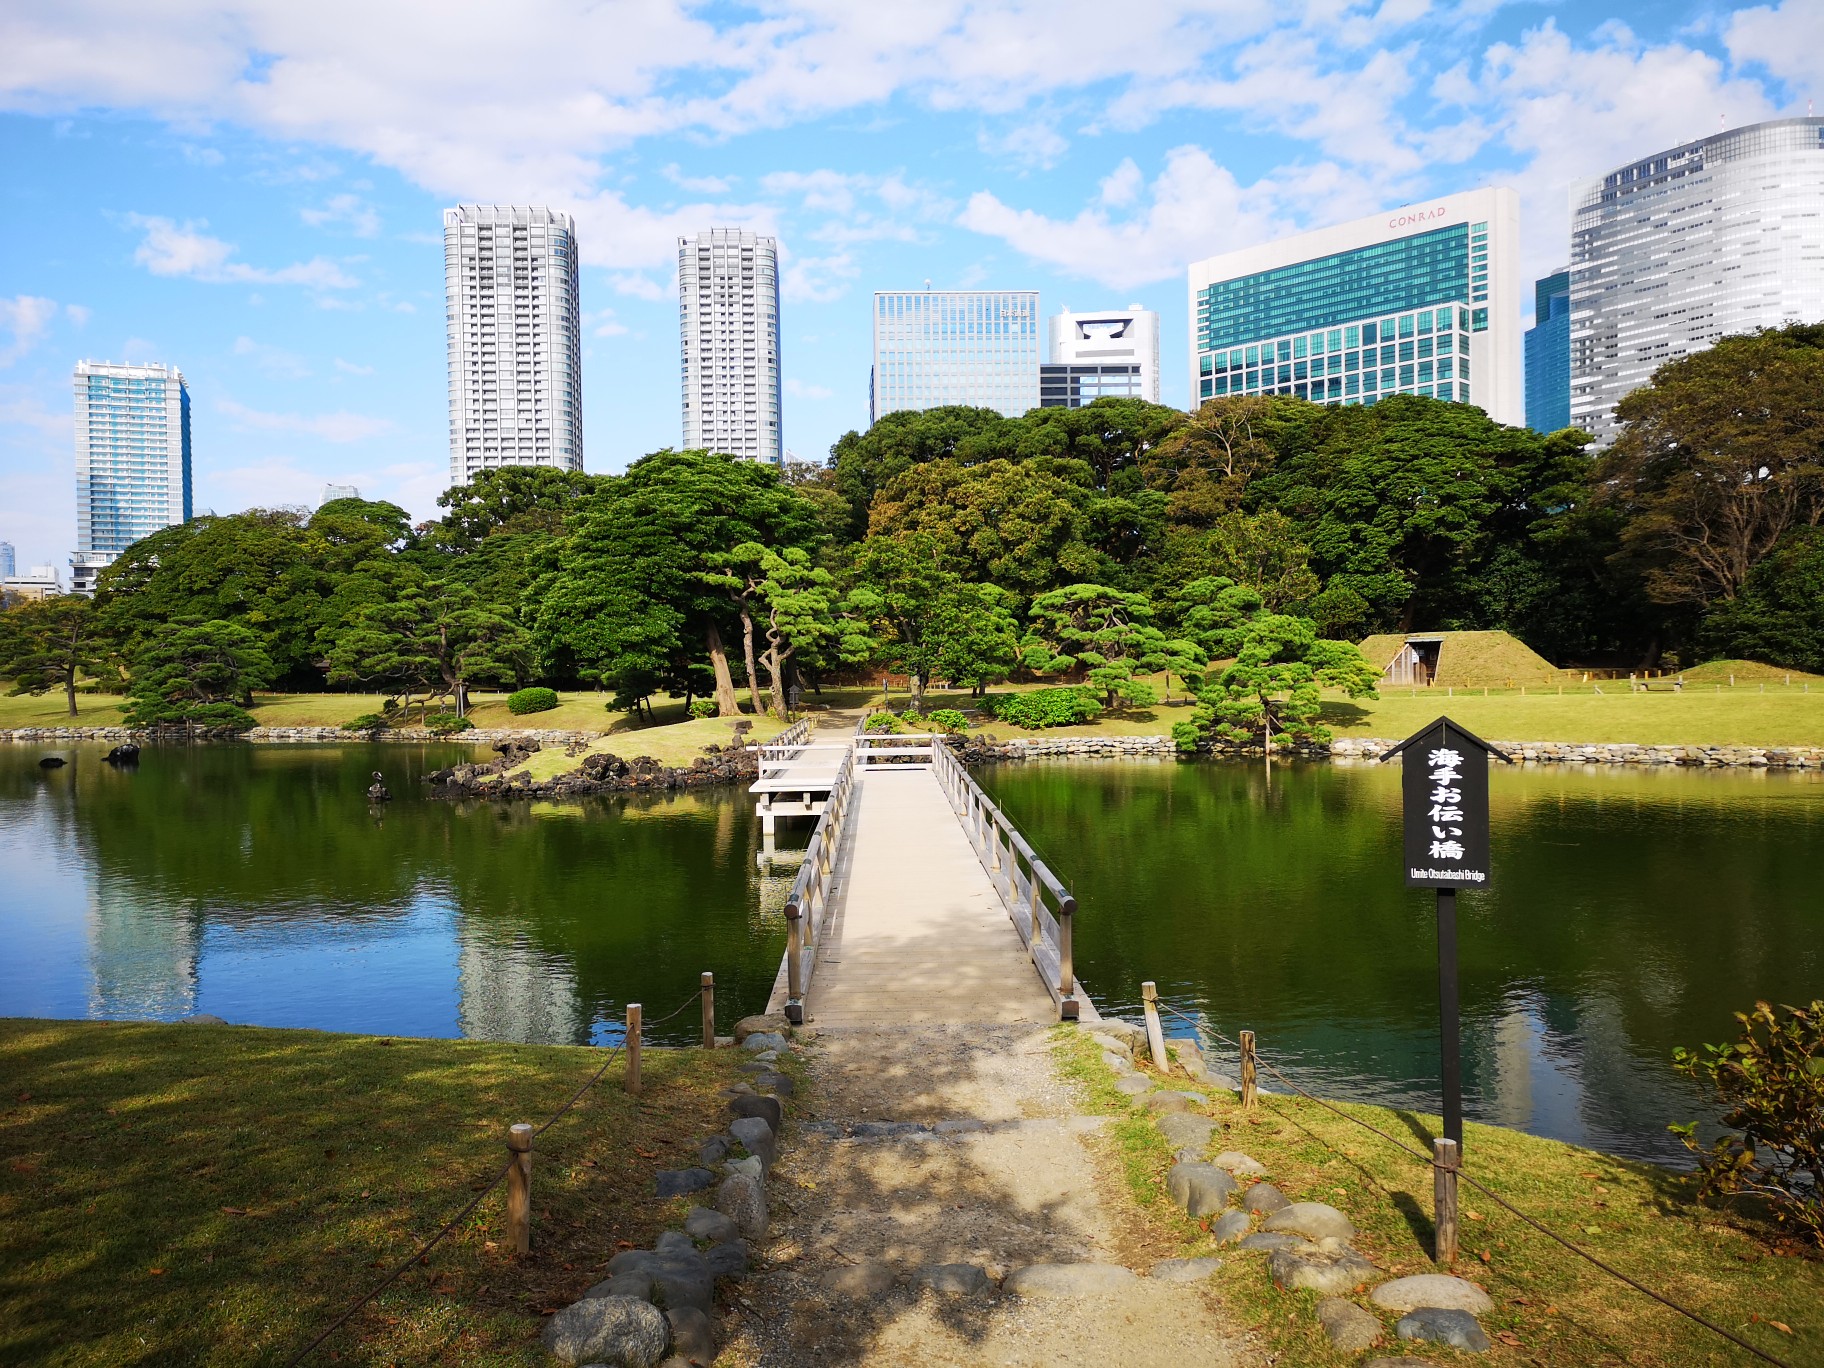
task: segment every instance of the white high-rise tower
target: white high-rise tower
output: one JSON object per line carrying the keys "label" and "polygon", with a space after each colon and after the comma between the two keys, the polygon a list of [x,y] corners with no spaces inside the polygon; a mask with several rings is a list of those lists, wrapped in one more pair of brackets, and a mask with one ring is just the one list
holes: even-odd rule
{"label": "white high-rise tower", "polygon": [[93,594],[100,571],[136,541],[172,524],[187,522],[193,514],[190,400],[181,371],[161,363],[121,364],[79,360],[74,371],[77,546],[71,559],[73,591]]}
{"label": "white high-rise tower", "polygon": [[444,212],[451,458],[451,483],[468,483],[479,471],[513,465],[547,465],[573,471],[582,470],[579,274],[573,217],[536,206],[462,205]]}
{"label": "white high-rise tower", "polygon": [[678,272],[680,303],[683,445],[776,464],[782,460],[779,283],[776,239],[737,229],[713,229],[678,239]]}

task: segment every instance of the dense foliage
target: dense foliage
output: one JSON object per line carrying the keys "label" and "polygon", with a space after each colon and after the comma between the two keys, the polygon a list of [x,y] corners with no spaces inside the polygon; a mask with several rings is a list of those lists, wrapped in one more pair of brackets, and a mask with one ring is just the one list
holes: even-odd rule
{"label": "dense foliage", "polygon": [[559,703],[558,695],[554,690],[540,685],[518,690],[508,696],[507,703],[509,712],[515,715],[525,715],[555,709]]}
{"label": "dense foliage", "polygon": [[[20,607],[0,619],[0,676],[26,692],[132,679],[149,669],[171,684],[166,638],[191,624],[231,624],[258,645],[264,686],[385,690],[397,711],[464,713],[471,686],[598,687],[618,709],[645,709],[656,694],[680,696],[694,715],[778,711],[831,675],[888,671],[908,678],[915,711],[934,682],[982,693],[1011,678],[1088,686],[1099,707],[1146,707],[1161,673],[1200,697],[1196,738],[1315,734],[1314,690],[1360,687],[1362,666],[1338,645],[1380,630],[1507,629],[1555,662],[1649,667],[1718,653],[1824,670],[1824,326],[1737,337],[1665,366],[1621,407],[1626,429],[1611,451],[1592,456],[1582,435],[1504,428],[1475,408],[1404,395],[1349,409],[1278,397],[1217,398],[1191,414],[1127,398],[1012,417],[962,406],[893,414],[836,442],[827,465],[774,469],[700,451],[658,451],[611,477],[523,467],[488,472],[440,497],[443,517],[414,527],[396,505],[358,500],[196,519],[139,541],[104,573],[96,601]],[[212,693],[183,707],[242,706]]]}
{"label": "dense foliage", "polygon": [[1074,725],[1095,721],[1104,711],[1097,690],[1082,686],[1064,686],[990,696],[988,708],[996,718],[1018,727],[1032,729]]}

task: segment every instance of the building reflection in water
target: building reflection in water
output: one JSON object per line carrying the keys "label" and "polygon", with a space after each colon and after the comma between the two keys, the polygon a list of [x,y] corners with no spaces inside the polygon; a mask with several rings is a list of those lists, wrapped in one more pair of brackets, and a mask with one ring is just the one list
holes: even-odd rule
{"label": "building reflection in water", "polygon": [[168,1020],[191,1014],[197,1009],[199,936],[194,920],[186,910],[145,907],[132,882],[97,878],[91,882],[87,920],[88,949],[92,975],[87,1015],[94,1018],[124,1020]]}
{"label": "building reflection in water", "polygon": [[461,1034],[468,1039],[550,1044],[580,1044],[589,1041],[588,1017],[579,994],[574,967],[566,958],[538,948],[522,938],[498,938],[477,932],[472,926],[461,932],[458,955],[459,1023]]}

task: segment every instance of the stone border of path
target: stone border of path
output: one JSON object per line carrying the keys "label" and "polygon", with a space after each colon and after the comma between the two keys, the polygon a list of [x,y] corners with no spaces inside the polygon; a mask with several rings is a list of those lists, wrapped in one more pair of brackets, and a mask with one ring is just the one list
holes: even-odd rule
{"label": "stone border of path", "polygon": [[[1357,1231],[1345,1213],[1323,1202],[1294,1202],[1272,1184],[1267,1167],[1240,1150],[1208,1154],[1216,1142],[1218,1121],[1204,1112],[1216,1090],[1236,1091],[1232,1080],[1209,1071],[1195,1042],[1174,1039],[1180,1067],[1208,1092],[1172,1089],[1170,1080],[1140,1065],[1146,1032],[1138,1024],[1108,1018],[1081,1031],[1102,1049],[1101,1063],[1113,1074],[1115,1087],[1151,1114],[1154,1125],[1176,1152],[1165,1182],[1170,1199],[1193,1219],[1205,1221],[1216,1245],[1265,1256],[1273,1285],[1288,1293],[1308,1290],[1317,1294],[1316,1315],[1330,1343],[1341,1353],[1357,1354],[1381,1344],[1387,1335],[1383,1312],[1398,1315],[1392,1331],[1397,1340],[1445,1345],[1467,1352],[1485,1352],[1491,1343],[1476,1317],[1495,1309],[1489,1294],[1469,1279],[1434,1273],[1384,1280],[1376,1263],[1352,1247]],[[1220,1265],[1220,1260],[1182,1261]],[[1388,1364],[1419,1360],[1383,1360]]]}
{"label": "stone border of path", "polygon": [[[376,732],[348,731],[333,726],[276,728],[256,727],[244,732],[230,730],[198,731],[198,739],[264,742],[342,742],[374,740],[419,743],[452,741],[485,745],[507,740],[538,741],[542,745],[592,743],[607,733],[565,730],[477,729],[447,735],[422,728],[385,728]],[[187,739],[184,731],[157,731],[119,727],[47,727],[37,728],[0,729],[0,741],[23,742],[71,741],[150,741]]]}
{"label": "stone border of path", "polygon": [[[1683,746],[1624,743],[1514,742],[1492,742],[1521,763],[1792,769],[1824,769],[1824,747]],[[1182,755],[1169,735],[1117,737],[1015,738],[1001,742],[965,742],[965,762],[1059,757],[1135,758],[1140,757],[1177,758]],[[1326,746],[1295,746],[1290,753],[1297,758],[1340,761],[1375,760],[1401,743],[1382,738],[1338,738]],[[1198,755],[1234,756],[1261,753],[1260,746],[1221,747]]]}
{"label": "stone border of path", "polygon": [[607,1277],[546,1320],[543,1345],[555,1361],[567,1365],[619,1365],[623,1368],[707,1368],[718,1354],[713,1313],[716,1286],[747,1274],[753,1242],[765,1237],[768,1226],[766,1179],[777,1158],[784,1129],[785,1103],[796,1091],[794,1079],[777,1065],[794,1052],[783,1017],[748,1017],[735,1024],[734,1043],[752,1056],[739,1067],[749,1078],[729,1090],[727,1130],[698,1143],[697,1164],[656,1174],[656,1195],[665,1198],[704,1193],[709,1204],[691,1207],[681,1229],[663,1232],[650,1250],[624,1249],[610,1258]]}

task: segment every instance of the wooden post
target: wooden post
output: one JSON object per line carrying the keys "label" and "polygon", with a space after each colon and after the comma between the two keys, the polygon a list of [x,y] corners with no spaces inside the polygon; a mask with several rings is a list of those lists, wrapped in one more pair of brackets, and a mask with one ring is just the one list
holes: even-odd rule
{"label": "wooden post", "polygon": [[1239,1031],[1241,1103],[1245,1111],[1253,1111],[1257,1104],[1256,1059],[1256,1037],[1252,1030]]}
{"label": "wooden post", "polygon": [[642,1005],[637,1003],[629,1003],[626,1008],[625,1033],[624,1037],[627,1063],[626,1078],[626,1092],[637,1097],[641,1090],[641,1049]]}
{"label": "wooden post", "polygon": [[1447,1138],[1434,1139],[1434,1200],[1435,1230],[1434,1261],[1440,1264],[1454,1264],[1458,1251],[1458,1207],[1457,1194],[1460,1157],[1457,1143]]}
{"label": "wooden post", "polygon": [[788,1000],[786,1011],[788,1021],[795,1025],[802,1024],[802,1004],[804,993],[802,978],[802,909],[794,902],[788,902],[786,909],[788,928],[787,967]]}
{"label": "wooden post", "polygon": [[1073,942],[1074,898],[1067,898],[1062,901],[1057,919],[1059,930],[1059,992],[1062,997],[1073,997],[1075,991]]}
{"label": "wooden post", "polygon": [[1154,1066],[1162,1073],[1169,1073],[1169,1065],[1157,1005],[1157,995],[1156,984],[1152,981],[1145,981],[1141,987],[1147,1037]]}
{"label": "wooden post", "polygon": [[510,1126],[507,1146],[513,1157],[507,1178],[506,1209],[506,1239],[516,1253],[523,1256],[529,1252],[532,1150],[534,1126],[522,1123]]}
{"label": "wooden post", "polygon": [[704,971],[700,975],[702,1019],[702,1040],[704,1049],[712,1051],[715,1047],[714,972]]}

